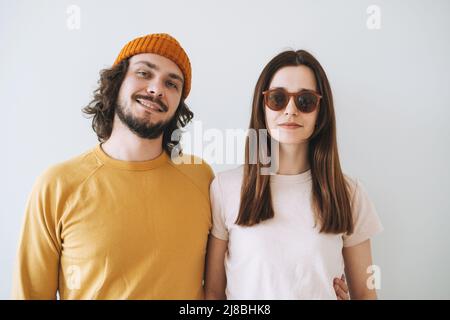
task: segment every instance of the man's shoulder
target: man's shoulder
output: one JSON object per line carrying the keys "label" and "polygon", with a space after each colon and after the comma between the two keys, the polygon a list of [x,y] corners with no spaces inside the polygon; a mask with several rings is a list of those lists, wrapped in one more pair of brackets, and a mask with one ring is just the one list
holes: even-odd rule
{"label": "man's shoulder", "polygon": [[89,150],[77,156],[50,166],[38,177],[37,182],[38,185],[56,187],[60,188],[65,187],[69,187],[70,185],[79,183],[83,181],[99,168],[101,164],[94,155],[93,150]]}
{"label": "man's shoulder", "polygon": [[205,185],[208,189],[211,182],[214,177],[214,173],[210,165],[203,159],[197,156],[189,154],[184,154],[179,156],[173,157],[169,160],[172,167],[188,179],[197,185],[201,186],[203,188]]}

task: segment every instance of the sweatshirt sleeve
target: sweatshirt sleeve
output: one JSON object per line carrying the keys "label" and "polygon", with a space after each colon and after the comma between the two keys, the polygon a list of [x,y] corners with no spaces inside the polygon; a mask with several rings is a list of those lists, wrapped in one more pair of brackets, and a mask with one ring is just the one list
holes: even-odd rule
{"label": "sweatshirt sleeve", "polygon": [[56,294],[58,287],[58,278],[60,247],[59,232],[57,232],[58,225],[54,213],[56,209],[56,192],[49,182],[51,176],[44,174],[36,182],[28,199],[23,223],[21,233],[13,278],[12,291],[12,299],[56,299]]}

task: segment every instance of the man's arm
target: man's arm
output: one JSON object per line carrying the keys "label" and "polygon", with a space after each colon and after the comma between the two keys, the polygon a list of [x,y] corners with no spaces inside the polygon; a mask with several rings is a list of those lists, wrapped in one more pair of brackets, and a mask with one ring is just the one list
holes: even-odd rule
{"label": "man's arm", "polygon": [[52,205],[54,194],[41,178],[35,185],[28,201],[21,233],[13,279],[12,294],[12,299],[56,299],[56,294],[58,286],[58,276],[60,249],[59,249],[57,233],[57,224],[51,211],[56,206]]}

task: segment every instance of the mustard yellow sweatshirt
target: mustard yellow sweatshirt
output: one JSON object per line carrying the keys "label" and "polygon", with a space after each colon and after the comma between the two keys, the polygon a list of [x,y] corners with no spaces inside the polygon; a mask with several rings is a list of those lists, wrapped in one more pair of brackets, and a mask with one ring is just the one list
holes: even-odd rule
{"label": "mustard yellow sweatshirt", "polygon": [[[58,290],[61,299],[203,299],[202,285],[207,238],[211,225],[209,186],[214,174],[208,164],[175,164],[165,152],[151,161],[133,162],[121,161],[110,158],[98,145],[94,149],[64,163],[52,167],[37,179],[28,201],[19,245],[17,262],[14,276],[12,298],[17,299],[55,299]],[[184,156],[184,160],[188,159],[194,162],[194,157]]]}

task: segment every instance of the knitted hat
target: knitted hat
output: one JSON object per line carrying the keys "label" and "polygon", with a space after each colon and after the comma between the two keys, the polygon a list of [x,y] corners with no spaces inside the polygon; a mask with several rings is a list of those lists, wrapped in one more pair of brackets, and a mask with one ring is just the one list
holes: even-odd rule
{"label": "knitted hat", "polygon": [[190,92],[191,82],[191,68],[190,61],[186,53],[177,40],[168,34],[161,33],[159,34],[151,34],[141,37],[132,40],[125,45],[120,52],[113,65],[114,66],[121,62],[123,60],[137,54],[146,53],[154,53],[165,57],[173,61],[182,71],[184,78],[184,83],[182,97],[186,98]]}

